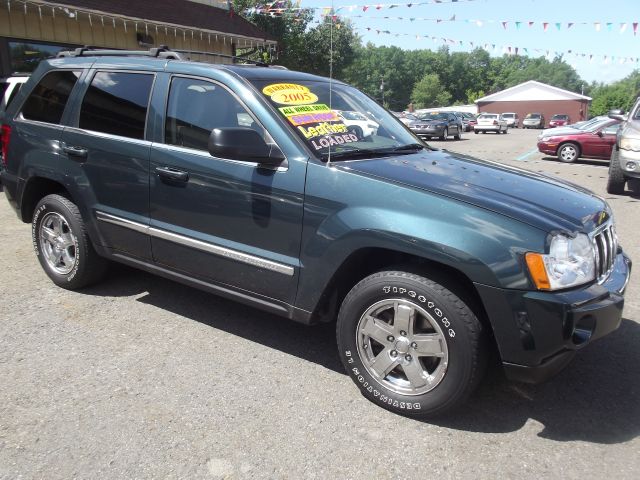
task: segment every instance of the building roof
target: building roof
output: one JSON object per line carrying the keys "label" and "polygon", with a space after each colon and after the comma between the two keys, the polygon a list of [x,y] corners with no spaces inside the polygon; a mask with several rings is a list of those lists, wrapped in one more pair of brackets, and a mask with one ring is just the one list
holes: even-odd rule
{"label": "building roof", "polygon": [[538,101],[561,100],[583,100],[592,101],[591,97],[586,96],[536,81],[531,80],[515,86],[484,97],[477,100],[475,103],[485,102],[516,101]]}
{"label": "building roof", "polygon": [[185,0],[57,0],[48,3],[102,13],[108,15],[115,15],[175,26],[180,26],[195,29],[229,34],[266,41],[276,41],[273,36],[265,32],[238,15],[225,10],[208,5]]}

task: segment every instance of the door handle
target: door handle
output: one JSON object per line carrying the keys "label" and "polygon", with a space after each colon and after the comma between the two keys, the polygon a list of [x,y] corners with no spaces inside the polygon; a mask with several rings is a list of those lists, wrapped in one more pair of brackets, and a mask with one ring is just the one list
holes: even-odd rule
{"label": "door handle", "polygon": [[72,156],[83,158],[86,158],[88,155],[88,149],[83,147],[75,146],[66,146],[66,145],[62,147],[62,149],[67,155]]}
{"label": "door handle", "polygon": [[162,178],[175,182],[181,182],[186,183],[189,179],[189,174],[188,172],[172,168],[173,167],[157,167],[155,170],[158,175]]}

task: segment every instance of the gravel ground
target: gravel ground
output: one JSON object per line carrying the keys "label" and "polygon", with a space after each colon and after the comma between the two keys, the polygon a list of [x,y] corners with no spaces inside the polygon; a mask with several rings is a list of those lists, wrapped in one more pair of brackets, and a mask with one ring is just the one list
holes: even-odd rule
{"label": "gravel ground", "polygon": [[[622,326],[618,331],[586,348],[560,376],[540,386],[507,383],[495,368],[464,409],[429,424],[394,415],[367,402],[341,370],[332,326],[306,327],[140,272],[117,266],[103,284],[77,293],[55,288],[42,271],[31,249],[30,227],[19,222],[4,199],[0,203],[0,240],[8,257],[0,274],[0,478],[101,478],[203,478],[207,479],[420,478],[638,478],[640,467],[640,351],[640,280],[637,267],[628,293]],[[534,152],[536,131],[510,130],[509,135],[466,135],[462,141],[432,142],[437,146],[556,175],[584,185],[605,196],[615,210],[620,240],[635,261],[640,261],[640,245],[637,239],[638,198],[605,195],[607,161],[587,161],[567,166]]]}

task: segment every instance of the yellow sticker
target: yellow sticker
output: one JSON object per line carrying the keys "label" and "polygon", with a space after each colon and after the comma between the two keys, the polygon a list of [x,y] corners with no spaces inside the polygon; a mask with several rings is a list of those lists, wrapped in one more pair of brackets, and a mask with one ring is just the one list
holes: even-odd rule
{"label": "yellow sticker", "polygon": [[314,103],[318,101],[318,97],[314,93],[308,92],[303,92],[296,90],[283,90],[275,93],[271,96],[271,100],[276,103],[286,105],[300,105],[305,104]]}
{"label": "yellow sticker", "polygon": [[290,91],[309,92],[308,87],[302,85],[289,83],[279,83],[277,84],[272,84],[264,87],[262,91],[266,95],[272,97],[276,92],[283,91]]}

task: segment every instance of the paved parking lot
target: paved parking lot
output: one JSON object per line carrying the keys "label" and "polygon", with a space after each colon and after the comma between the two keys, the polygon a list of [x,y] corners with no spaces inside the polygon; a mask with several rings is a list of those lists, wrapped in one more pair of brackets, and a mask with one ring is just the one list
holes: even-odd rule
{"label": "paved parking lot", "polygon": [[[78,293],[55,288],[42,271],[32,251],[29,226],[19,223],[3,198],[0,202],[0,240],[6,257],[0,277],[0,478],[289,478],[569,478],[637,478],[640,467],[640,274],[634,272],[621,329],[588,347],[556,379],[539,386],[508,384],[495,369],[464,409],[429,424],[396,416],[367,402],[340,368],[332,326],[306,327],[125,267],[115,268],[105,283]],[[432,142],[440,147],[562,177],[588,187],[607,198],[615,212],[620,240],[635,261],[640,263],[640,243],[637,238],[639,198],[608,195],[604,192],[608,162],[588,161],[568,166],[534,152],[536,131],[510,130],[508,135],[465,135],[462,141]]]}

